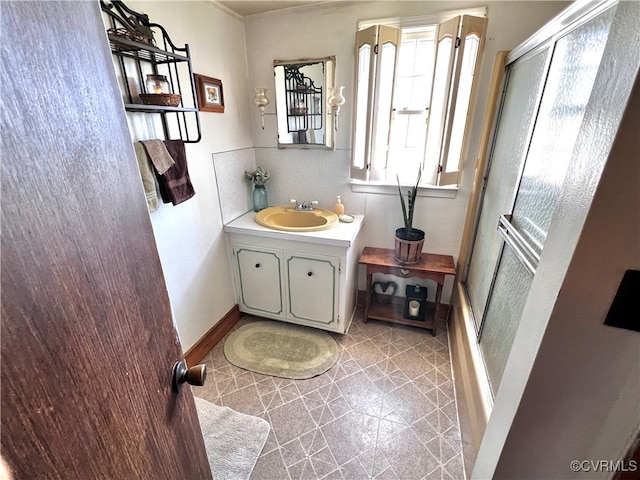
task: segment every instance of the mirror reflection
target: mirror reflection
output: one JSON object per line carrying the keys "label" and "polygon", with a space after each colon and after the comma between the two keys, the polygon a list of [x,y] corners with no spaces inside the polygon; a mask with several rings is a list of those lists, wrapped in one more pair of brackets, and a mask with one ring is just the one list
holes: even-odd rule
{"label": "mirror reflection", "polygon": [[334,85],[335,57],[327,57],[319,59],[307,59],[287,61],[274,60],[277,123],[278,125],[278,146],[282,148],[333,148],[333,138],[332,117],[327,115],[326,108],[327,90]]}

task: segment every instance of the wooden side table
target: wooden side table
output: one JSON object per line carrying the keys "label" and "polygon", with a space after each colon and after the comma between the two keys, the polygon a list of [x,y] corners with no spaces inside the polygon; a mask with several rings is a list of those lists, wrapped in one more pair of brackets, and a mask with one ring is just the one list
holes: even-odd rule
{"label": "wooden side table", "polygon": [[[430,329],[435,337],[438,319],[448,320],[448,308],[444,311],[440,304],[442,289],[446,275],[456,275],[453,257],[449,255],[429,254],[423,253],[420,263],[409,265],[399,264],[395,259],[394,250],[381,248],[365,247],[358,262],[366,266],[367,283],[365,298],[364,322],[373,319]],[[437,283],[435,302],[427,302],[427,310],[424,322],[404,317],[404,298],[394,296],[388,304],[372,303],[371,296],[372,277],[374,273],[389,274],[401,278],[415,278],[428,279]]]}

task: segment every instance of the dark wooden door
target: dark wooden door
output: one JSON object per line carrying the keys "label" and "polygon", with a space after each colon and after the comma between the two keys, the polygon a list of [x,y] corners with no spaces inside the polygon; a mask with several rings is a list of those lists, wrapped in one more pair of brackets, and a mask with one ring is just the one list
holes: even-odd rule
{"label": "dark wooden door", "polygon": [[1,20],[2,143],[1,324],[1,451],[19,479],[211,479],[191,390],[187,384],[177,395],[171,392],[171,368],[182,356],[127,126],[97,2],[41,2],[3,2]]}

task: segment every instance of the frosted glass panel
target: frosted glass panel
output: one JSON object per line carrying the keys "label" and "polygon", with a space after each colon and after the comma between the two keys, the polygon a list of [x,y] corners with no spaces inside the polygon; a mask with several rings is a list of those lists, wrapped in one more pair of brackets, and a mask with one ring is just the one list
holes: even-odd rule
{"label": "frosted glass panel", "polygon": [[534,250],[541,253],[558,196],[564,179],[605,45],[615,9],[610,9],[557,41],[544,93],[539,114],[513,212],[513,224]]}
{"label": "frosted glass panel", "polygon": [[468,294],[476,320],[480,324],[488,297],[491,283],[502,244],[502,240],[497,230],[499,216],[510,211],[519,171],[527,146],[530,127],[537,104],[538,91],[543,79],[545,60],[549,50],[545,49],[534,56],[511,65],[498,128],[490,161],[488,185],[483,198],[481,214],[466,283]]}
{"label": "frosted glass panel", "polygon": [[480,345],[493,393],[497,392],[519,323],[532,281],[531,277],[511,250],[505,247],[500,263],[492,296],[489,305],[483,329],[481,334]]}
{"label": "frosted glass panel", "polygon": [[[613,16],[613,8],[585,23],[558,40],[555,45],[541,101],[512,212],[512,223],[533,250],[541,254],[551,219],[564,179],[602,55]],[[485,310],[479,344],[483,355],[493,392],[498,390],[528,295],[533,277],[520,262],[511,248],[521,248],[516,244],[512,247],[506,243],[495,275],[495,279]],[[486,227],[495,229],[495,221],[500,212],[487,210],[496,189],[490,187],[494,181],[502,185],[501,180],[495,178],[493,166],[482,215],[488,211],[493,214]],[[484,288],[488,290],[491,284],[491,264],[486,264],[482,279]],[[500,120],[500,128],[493,160],[499,159],[498,153],[501,130],[507,127],[509,120],[503,116]],[[481,256],[479,243],[474,248],[474,255]],[[500,250],[495,245],[489,245],[495,251]],[[509,213],[509,204],[502,213]],[[478,276],[478,271],[468,276]]]}

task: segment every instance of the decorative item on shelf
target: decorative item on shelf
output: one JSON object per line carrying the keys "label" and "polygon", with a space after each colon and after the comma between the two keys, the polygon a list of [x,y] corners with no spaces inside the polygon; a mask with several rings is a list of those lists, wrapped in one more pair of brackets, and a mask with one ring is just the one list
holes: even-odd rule
{"label": "decorative item on shelf", "polygon": [[337,86],[328,88],[327,104],[327,114],[333,115],[334,121],[334,128],[336,132],[338,129],[338,115],[341,107],[346,101],[342,93],[344,86]]}
{"label": "decorative item on shelf", "polygon": [[178,94],[171,93],[170,85],[165,75],[155,74],[148,74],[145,81],[146,93],[140,94],[140,98],[145,105],[154,105],[175,107],[179,105],[182,97]]}
{"label": "decorative item on shelf", "polygon": [[254,88],[254,93],[253,102],[258,108],[260,113],[261,119],[261,126],[264,131],[265,127],[264,122],[264,112],[266,107],[270,101],[266,95],[267,89],[265,88]]}
{"label": "decorative item on shelf", "polygon": [[403,264],[413,264],[418,263],[421,259],[421,254],[424,243],[425,231],[418,229],[412,227],[416,196],[421,177],[422,169],[419,168],[415,186],[411,187],[407,193],[407,202],[405,203],[398,175],[396,175],[403,216],[405,227],[396,229],[395,236],[395,258],[398,263]]}
{"label": "decorative item on shelf", "polygon": [[307,107],[304,101],[304,100],[301,99],[296,101],[295,105],[290,108],[290,114],[293,115],[306,115],[308,111]]}
{"label": "decorative item on shelf", "polygon": [[268,201],[267,192],[265,186],[266,182],[270,178],[270,174],[268,170],[266,170],[259,166],[254,172],[245,171],[246,178],[250,180],[254,186],[253,195],[253,208],[256,213],[268,207]]}
{"label": "decorative item on shelf", "polygon": [[[122,28],[114,28],[116,27],[107,29],[107,34],[116,36],[126,40],[151,45],[155,45],[155,41],[129,28],[124,27]],[[114,47],[121,51],[138,51],[141,47],[130,45],[118,45]]]}
{"label": "decorative item on shelf", "polygon": [[159,93],[157,94],[139,94],[140,98],[143,104],[148,105],[156,105],[161,106],[176,107],[180,104],[181,100],[181,95],[177,94],[165,93]]}
{"label": "decorative item on shelf", "polygon": [[147,74],[145,82],[146,92],[152,94],[166,94],[171,93],[170,86],[168,81],[165,75],[155,74]]}
{"label": "decorative item on shelf", "polygon": [[404,317],[413,320],[424,321],[426,316],[427,306],[426,301],[428,292],[426,287],[422,287],[419,285],[407,285],[405,291]]}
{"label": "decorative item on shelf", "polygon": [[224,113],[224,98],[222,81],[218,79],[197,74],[194,74],[194,78],[196,83],[196,90],[198,106],[198,110],[209,112]]}
{"label": "decorative item on shelf", "polygon": [[101,2],[101,9],[109,14],[109,16],[122,26],[119,28],[115,26],[107,30],[108,33],[130,40],[137,42],[155,45],[155,42],[148,15],[134,11],[129,8],[121,1],[113,1],[105,0]]}
{"label": "decorative item on shelf", "polygon": [[[374,281],[371,286],[371,295],[375,302],[379,304],[390,304],[397,291],[398,287],[397,283],[392,281],[383,282],[381,281]],[[387,292],[391,286],[391,292],[387,294]]]}

